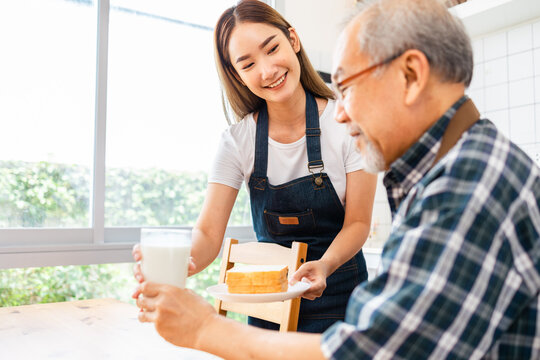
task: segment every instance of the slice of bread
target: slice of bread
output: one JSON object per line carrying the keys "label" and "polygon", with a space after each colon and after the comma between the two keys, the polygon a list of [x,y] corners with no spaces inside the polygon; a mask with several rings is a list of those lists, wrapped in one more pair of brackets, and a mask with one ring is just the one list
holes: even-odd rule
{"label": "slice of bread", "polygon": [[288,268],[286,265],[239,265],[227,271],[226,276],[226,281],[229,293],[250,294],[285,292],[288,288],[288,282],[287,278]]}

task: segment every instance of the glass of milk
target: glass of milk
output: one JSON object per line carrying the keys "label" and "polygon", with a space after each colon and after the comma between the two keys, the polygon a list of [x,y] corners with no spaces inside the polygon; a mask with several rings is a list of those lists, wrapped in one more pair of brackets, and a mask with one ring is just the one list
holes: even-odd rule
{"label": "glass of milk", "polygon": [[148,228],[141,229],[140,245],[142,254],[141,267],[145,280],[153,282],[172,285],[181,288],[185,288],[191,248],[191,230],[182,229]]}

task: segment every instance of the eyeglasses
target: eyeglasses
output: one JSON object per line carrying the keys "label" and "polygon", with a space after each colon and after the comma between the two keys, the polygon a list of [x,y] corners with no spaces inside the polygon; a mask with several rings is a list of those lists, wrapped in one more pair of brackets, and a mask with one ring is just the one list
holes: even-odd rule
{"label": "eyeglasses", "polygon": [[358,72],[348,77],[337,83],[332,80],[331,87],[335,94],[338,101],[342,101],[344,98],[344,90],[343,86],[349,83],[360,76],[369,72],[375,69],[380,66],[387,64],[398,58],[403,53],[399,53],[388,58],[380,62],[370,66],[369,67]]}

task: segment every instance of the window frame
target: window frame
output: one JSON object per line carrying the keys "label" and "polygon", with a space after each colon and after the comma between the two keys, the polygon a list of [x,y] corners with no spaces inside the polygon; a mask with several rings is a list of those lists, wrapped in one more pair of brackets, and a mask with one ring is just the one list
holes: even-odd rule
{"label": "window frame", "polygon": [[[12,268],[69,265],[80,265],[125,262],[132,262],[131,249],[140,239],[140,227],[105,227],[105,180],[106,172],[105,159],[106,151],[107,87],[108,52],[110,0],[97,0],[97,35],[96,76],[94,151],[90,212],[90,223],[88,228],[0,228],[0,269]],[[251,226],[228,226],[224,237],[233,237],[243,242],[257,240]],[[174,228],[192,229],[191,227],[179,226]]]}

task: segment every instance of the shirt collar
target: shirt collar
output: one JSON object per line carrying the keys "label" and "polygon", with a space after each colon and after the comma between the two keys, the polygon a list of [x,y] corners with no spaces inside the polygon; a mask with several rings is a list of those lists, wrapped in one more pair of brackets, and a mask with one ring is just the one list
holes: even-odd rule
{"label": "shirt collar", "polygon": [[402,201],[414,185],[431,169],[434,160],[441,144],[442,137],[447,127],[450,120],[455,114],[458,108],[469,98],[465,95],[457,101],[422,135],[418,141],[414,144],[399,158],[392,163],[389,169],[384,176],[383,183],[386,188],[389,202],[392,213],[394,215]]}

